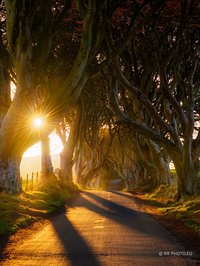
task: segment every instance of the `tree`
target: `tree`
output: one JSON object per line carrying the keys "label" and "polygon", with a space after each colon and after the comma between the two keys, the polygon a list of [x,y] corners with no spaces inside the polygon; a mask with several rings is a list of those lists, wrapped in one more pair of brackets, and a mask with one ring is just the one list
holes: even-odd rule
{"label": "tree", "polygon": [[50,141],[48,135],[44,135],[43,133],[43,136],[41,138],[41,178],[43,183],[48,182],[50,178],[52,178],[54,174],[53,172],[53,168],[50,151]]}
{"label": "tree", "polygon": [[112,141],[113,137],[107,132],[105,137],[103,133],[105,133],[104,127],[110,127],[110,121],[108,110],[105,104],[105,96],[104,89],[105,91],[104,83],[101,76],[97,75],[90,79],[87,83],[81,95],[80,101],[81,107],[81,120],[79,124],[78,135],[78,140],[76,144],[75,153],[75,158],[74,162],[76,165],[78,181],[82,186],[86,186],[89,181],[97,176],[103,166],[109,152],[109,150],[112,145]]}
{"label": "tree", "polygon": [[[75,104],[77,105],[70,109],[72,109],[70,113],[69,111],[67,116],[66,114],[65,116],[57,128],[57,134],[60,138],[62,142],[63,148],[63,149],[60,155],[60,171],[59,176],[64,182],[71,183],[73,182],[72,168],[74,163],[74,159],[75,148],[77,144],[78,140],[79,135],[80,137],[79,129],[81,126],[81,105]],[[68,136],[67,138],[67,134],[68,132]]]}
{"label": "tree", "polygon": [[[195,5],[195,1],[163,1],[149,4],[148,9],[142,11],[140,17],[139,15],[129,30],[133,32],[132,38],[127,40],[125,35],[121,37],[126,46],[118,53],[115,48],[117,44],[110,33],[109,39],[110,55],[116,54],[115,59],[111,61],[109,72],[112,77],[110,99],[110,104],[118,122],[128,126],[165,149],[173,160],[176,170],[178,178],[178,186],[177,197],[187,194],[199,194],[200,190],[198,177],[199,165],[199,132],[195,137],[194,132],[195,129],[199,131],[199,125],[195,124],[195,120],[199,120],[199,41],[199,34],[197,20],[198,9]],[[124,111],[126,106],[121,105],[120,94],[124,88],[131,99],[135,98],[140,102],[141,106],[145,111],[147,119],[144,121],[138,121],[132,116]]]}
{"label": "tree", "polygon": [[[32,126],[29,118],[37,112],[43,115],[48,122],[49,126],[49,132],[53,129],[66,110],[67,105],[73,104],[78,98],[85,83],[90,75],[89,70],[92,63],[95,64],[96,59],[95,57],[101,43],[103,36],[97,29],[101,28],[105,22],[99,19],[104,11],[105,2],[97,5],[96,1],[88,1],[87,5],[81,6],[81,1],[76,1],[83,18],[83,27],[80,46],[74,61],[70,70],[64,77],[60,77],[54,82],[50,84],[50,79],[52,71],[50,62],[56,62],[56,50],[61,42],[63,34],[63,24],[70,8],[67,1],[58,1],[57,10],[55,7],[55,1],[17,1],[5,0],[6,12],[6,34],[8,46],[7,50],[9,59],[11,72],[15,79],[17,87],[15,97],[5,115],[2,122],[0,130],[0,160],[1,186],[6,190],[12,193],[19,193],[21,190],[19,167],[23,152],[40,138],[38,134],[32,130]],[[46,96],[41,102],[40,95],[44,90]]]}

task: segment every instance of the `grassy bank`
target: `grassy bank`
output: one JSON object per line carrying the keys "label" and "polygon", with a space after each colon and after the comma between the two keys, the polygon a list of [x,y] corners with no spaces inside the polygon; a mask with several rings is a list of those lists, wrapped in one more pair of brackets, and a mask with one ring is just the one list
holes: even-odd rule
{"label": "grassy bank", "polygon": [[78,188],[74,185],[64,185],[58,181],[56,181],[52,184],[48,184],[33,191],[29,192],[24,192],[19,196],[15,196],[4,194],[0,194],[0,235],[10,234],[16,232],[20,228],[25,227],[36,221],[46,218],[52,213],[59,209],[68,201],[74,197],[78,194]]}
{"label": "grassy bank", "polygon": [[187,228],[192,230],[200,240],[200,197],[187,196],[182,198],[180,201],[175,201],[174,196],[176,192],[176,184],[170,185],[163,185],[156,189],[150,193],[141,193],[136,196],[144,203],[144,207],[146,211],[159,217],[165,218],[174,222],[178,221]]}

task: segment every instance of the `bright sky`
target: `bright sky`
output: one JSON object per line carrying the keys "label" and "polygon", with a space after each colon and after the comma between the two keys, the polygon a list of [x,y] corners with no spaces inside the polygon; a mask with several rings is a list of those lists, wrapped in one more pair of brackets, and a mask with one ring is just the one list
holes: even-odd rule
{"label": "bright sky", "polygon": [[[55,132],[54,132],[49,135],[50,141],[50,151],[52,155],[55,154],[60,154],[60,151],[61,153],[63,147],[60,139],[56,134]],[[24,154],[23,157],[31,157],[40,156],[41,154],[41,142],[39,142],[29,148]]]}

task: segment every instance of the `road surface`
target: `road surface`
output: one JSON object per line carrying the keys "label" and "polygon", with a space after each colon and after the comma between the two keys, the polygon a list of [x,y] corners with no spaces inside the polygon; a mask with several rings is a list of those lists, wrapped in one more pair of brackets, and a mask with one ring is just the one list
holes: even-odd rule
{"label": "road surface", "polygon": [[[189,257],[178,256],[179,252],[185,251],[183,247],[174,238],[174,237],[152,218],[141,210],[129,193],[121,192],[85,191],[73,204],[71,208],[67,212],[59,215],[51,219],[45,227],[36,231],[28,238],[11,245],[11,252],[8,259],[0,263],[3,266],[32,266],[46,265],[59,266],[69,265],[74,266],[130,266],[135,265],[140,266],[177,266],[194,265],[192,261]],[[176,256],[171,255],[176,252]]]}

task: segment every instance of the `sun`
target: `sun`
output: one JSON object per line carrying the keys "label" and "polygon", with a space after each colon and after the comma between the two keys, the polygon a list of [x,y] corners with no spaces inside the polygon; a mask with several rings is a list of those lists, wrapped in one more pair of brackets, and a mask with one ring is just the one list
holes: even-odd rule
{"label": "sun", "polygon": [[38,118],[40,117],[36,118],[35,118],[33,122],[34,126],[38,128],[39,128],[43,125],[43,121],[42,118]]}

